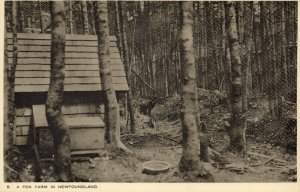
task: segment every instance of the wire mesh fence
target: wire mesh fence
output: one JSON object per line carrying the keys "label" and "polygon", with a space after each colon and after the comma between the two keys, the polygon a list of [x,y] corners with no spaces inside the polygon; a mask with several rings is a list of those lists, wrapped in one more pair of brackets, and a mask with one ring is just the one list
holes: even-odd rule
{"label": "wire mesh fence", "polygon": [[[269,28],[266,23],[263,23],[263,18],[267,12],[268,23],[272,24],[270,20],[272,16],[269,12],[270,4],[267,3],[265,13],[259,9],[264,5],[258,4],[254,8],[250,3],[236,6],[239,39],[241,46],[241,52],[243,56],[250,49],[250,68],[247,72],[249,77],[250,92],[258,92],[268,94],[270,89],[275,88],[277,94],[284,93],[287,98],[293,101],[296,101],[296,92],[297,44],[296,31],[297,21],[297,7],[295,3],[291,2],[288,3],[282,2],[276,4],[274,13],[275,23],[285,22],[286,28],[271,26],[276,29],[275,34],[267,36],[264,34]],[[164,96],[172,95],[180,90],[180,58],[178,40],[180,31],[178,20],[179,16],[177,3],[153,2],[145,2],[143,11],[137,6],[139,16],[128,22],[129,33],[127,33],[131,42],[134,42],[131,48],[133,50],[132,61],[133,69],[139,73],[133,76],[133,90],[135,94],[146,96],[153,94]],[[197,76],[196,78],[198,87],[213,90],[230,91],[230,64],[228,60],[228,44],[226,35],[224,7],[222,2],[194,2],[194,40],[196,71]],[[274,74],[269,72],[272,67],[272,62],[276,62],[275,68],[276,72],[277,84],[269,84]],[[284,64],[287,67],[286,72],[287,78],[287,82],[282,82],[280,78]],[[249,48],[245,44],[245,34],[250,30],[249,34],[252,42]],[[274,43],[277,46],[274,58],[269,57],[271,47]],[[264,42],[271,42],[270,47],[263,46]],[[281,37],[286,37],[286,42],[282,42]],[[248,61],[242,61],[243,65]],[[286,53],[284,55],[283,48]]]}
{"label": "wire mesh fence", "polygon": [[[150,97],[154,95],[161,97],[172,95],[180,91],[181,77],[179,41],[179,16],[178,2],[170,2],[146,1],[142,2],[126,2],[125,10],[122,16],[125,23],[129,50],[129,55],[132,72],[131,82],[133,94],[145,97]],[[270,70],[272,63],[276,62],[275,69],[277,77],[282,75],[282,69],[286,72],[286,83],[277,78],[276,93],[283,93],[289,100],[296,101],[297,49],[297,2],[277,2],[272,16],[270,10],[270,2],[264,8],[262,3],[252,5],[249,3],[237,4],[236,8],[239,39],[242,53],[245,48],[244,39],[250,25],[251,46],[250,50],[251,54],[250,70],[247,72],[249,76],[250,92],[269,93],[270,83],[274,74]],[[213,90],[230,91],[230,64],[228,54],[228,44],[226,35],[225,24],[224,6],[222,2],[194,2],[194,28],[193,28],[196,70],[196,78],[198,87]],[[50,4],[46,1],[19,1],[18,6],[18,32],[33,33],[51,33],[50,14]],[[71,34],[84,34],[84,15],[82,1],[65,1],[66,33]],[[109,9],[110,35],[117,35],[116,12],[115,2],[108,2]],[[95,34],[95,24],[93,2],[86,1],[89,34]],[[11,2],[7,1],[5,6],[6,26],[7,31],[10,32],[11,8]],[[266,35],[273,15],[277,26],[279,22],[281,27],[271,26],[275,28],[274,36]],[[275,44],[275,55],[270,56],[270,48]],[[270,47],[263,45],[269,43]]]}

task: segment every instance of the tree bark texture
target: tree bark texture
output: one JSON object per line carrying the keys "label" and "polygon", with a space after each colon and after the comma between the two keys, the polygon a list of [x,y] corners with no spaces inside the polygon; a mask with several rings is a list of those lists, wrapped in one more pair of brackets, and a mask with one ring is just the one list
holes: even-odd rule
{"label": "tree bark texture", "polygon": [[[288,90],[287,73],[287,67],[286,48],[287,43],[286,34],[286,19],[285,8],[285,4],[283,4],[281,8],[281,23],[280,27],[281,43],[281,50],[282,52],[281,57],[280,76],[280,85],[279,90],[280,88],[280,93],[281,97],[285,97],[286,95],[286,91]],[[278,115],[280,118],[282,115],[282,110],[283,106],[282,98],[279,98]]]}
{"label": "tree bark texture", "polygon": [[255,1],[253,3],[253,10],[254,14],[253,19],[253,39],[254,43],[255,55],[254,62],[255,60],[256,66],[254,63],[253,71],[254,76],[253,77],[253,81],[255,86],[259,91],[263,91],[262,74],[261,58],[260,54],[261,50],[261,43],[260,36],[261,30],[260,25],[261,21],[260,16],[260,7],[259,2]]}
{"label": "tree bark texture", "polygon": [[269,56],[271,57],[270,61],[272,62],[270,64],[271,66],[269,79],[271,80],[269,90],[269,96],[270,102],[269,100],[270,110],[271,114],[275,116],[276,114],[276,79],[277,81],[276,76],[277,71],[276,67],[277,63],[276,56],[276,45],[277,43],[275,39],[275,23],[274,6],[274,2],[268,4],[269,12],[270,19],[268,25],[270,33],[271,32],[269,37],[270,39],[270,51],[271,51]]}
{"label": "tree bark texture", "polygon": [[226,27],[228,38],[230,54],[231,64],[232,77],[231,100],[231,126],[229,130],[230,141],[230,145],[235,151],[243,153],[244,151],[244,119],[242,111],[243,86],[242,77],[242,72],[241,68],[242,66],[241,61],[240,46],[237,31],[236,12],[235,14],[234,2],[225,2]]}
{"label": "tree bark texture", "polygon": [[110,42],[109,35],[108,5],[106,1],[101,1],[99,2],[94,2],[95,13],[96,31],[98,38],[98,48],[99,68],[99,72],[101,83],[102,90],[104,91],[106,96],[105,100],[107,120],[106,125],[108,127],[109,135],[109,141],[112,146],[119,148],[127,152],[131,151],[121,142],[120,137],[120,117],[116,95],[113,85],[110,65],[110,61],[109,42]]}
{"label": "tree bark texture", "polygon": [[252,38],[252,30],[253,16],[252,12],[253,8],[253,3],[251,2],[246,2],[241,5],[246,7],[244,7],[244,31],[243,40],[244,50],[242,58],[243,64],[242,68],[243,78],[243,86],[244,84],[243,91],[243,100],[242,104],[243,106],[243,110],[245,113],[248,109],[248,99],[249,91],[251,86],[250,83],[251,70],[251,66]]}
{"label": "tree bark texture", "polygon": [[18,1],[18,14],[17,12],[18,16],[18,21],[19,25],[18,30],[20,33],[23,33],[25,27],[24,18],[24,12],[22,4],[23,3],[22,1]]}
{"label": "tree bark texture", "polygon": [[70,34],[73,34],[73,11],[72,0],[69,0],[69,18],[70,26],[69,24],[70,28]]}
{"label": "tree bark texture", "polygon": [[121,6],[119,1],[115,1],[116,13],[116,33],[118,44],[119,50],[121,58],[124,59],[123,52],[123,44],[122,40],[121,36],[122,38],[122,34],[121,27],[122,29],[121,23],[122,17],[121,8],[120,8]]}
{"label": "tree bark texture", "polygon": [[128,108],[130,119],[130,129],[132,133],[135,133],[135,122],[134,111],[132,103],[132,98],[131,79],[131,65],[129,59],[128,43],[127,41],[126,28],[125,21],[123,18],[126,13],[125,4],[125,2],[118,2],[116,3],[120,3],[119,8],[122,10],[117,13],[121,14],[119,18],[120,18],[121,30],[121,35],[122,41],[121,39],[123,49],[124,63],[125,70],[126,74],[127,83],[128,83],[129,90],[127,94],[127,100]]}
{"label": "tree bark texture", "polygon": [[[9,78],[8,79],[9,75],[8,58],[7,45],[7,41],[5,38],[4,43],[5,43],[4,48],[4,93],[3,91],[4,97],[4,153],[6,154],[10,148],[13,144],[12,140],[13,138],[12,133],[13,133],[11,128],[9,124],[8,114],[9,112],[9,93],[11,93],[11,91],[12,87],[10,87]],[[6,25],[4,25],[5,29],[6,32]]]}
{"label": "tree bark texture", "polygon": [[[204,161],[205,162],[209,162],[208,146],[207,129],[206,124],[202,122],[203,123],[198,124],[198,129],[200,132],[200,159]],[[199,129],[200,127],[200,131]]]}
{"label": "tree bark texture", "polygon": [[51,71],[50,84],[46,104],[46,112],[47,120],[53,136],[54,146],[54,167],[59,181],[71,181],[71,149],[70,136],[68,127],[65,122],[63,116],[61,109],[61,105],[63,100],[64,84],[64,80],[65,76],[64,72],[65,62],[65,23],[64,2],[60,1],[50,1],[52,33],[51,40]]}
{"label": "tree bark texture", "polygon": [[90,17],[89,21],[90,21],[91,34],[94,35],[96,34],[95,23],[95,21],[94,14],[95,16],[94,12],[93,1],[87,1],[87,3],[89,6],[90,7],[89,12],[89,19]]}
{"label": "tree bark texture", "polygon": [[196,81],[196,77],[195,60],[193,42],[193,19],[192,14],[193,6],[193,2],[180,2],[180,13],[181,11],[180,20],[181,27],[180,42],[180,47],[182,70],[183,89],[181,99],[182,103],[182,107],[181,116],[183,136],[182,141],[183,149],[181,159],[179,165],[179,171],[184,172],[196,171],[203,172],[205,171],[203,165],[200,161],[199,157],[200,153],[200,149],[199,145],[200,141],[197,126],[197,108],[196,103],[197,95]]}
{"label": "tree bark texture", "polygon": [[83,20],[83,24],[84,34],[89,34],[89,25],[88,16],[87,5],[86,0],[82,0],[81,3],[82,10]]}
{"label": "tree bark texture", "polygon": [[[17,16],[18,18],[17,11],[17,3],[16,1],[12,1],[12,12],[11,29],[13,36],[13,54],[12,63],[10,67],[10,70],[8,74],[8,82],[9,86],[8,95],[8,124],[10,132],[13,133],[15,125],[15,94],[14,90],[15,82],[15,72],[18,60],[18,47],[17,28]],[[12,138],[6,138],[10,140],[9,142],[12,143]]]}

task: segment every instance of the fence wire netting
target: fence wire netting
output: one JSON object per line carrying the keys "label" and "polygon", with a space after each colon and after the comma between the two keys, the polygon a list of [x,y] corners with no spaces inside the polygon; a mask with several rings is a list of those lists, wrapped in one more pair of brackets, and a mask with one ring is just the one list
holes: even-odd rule
{"label": "fence wire netting", "polygon": [[[179,6],[177,2],[144,1],[146,2],[126,2],[125,10],[123,14],[123,19],[126,25],[126,31],[130,63],[132,71],[131,86],[134,95],[148,98],[154,95],[164,97],[180,92],[181,78],[180,55],[178,42],[180,30],[179,23]],[[289,100],[296,101],[297,53],[297,2],[276,2],[274,11],[271,15],[270,8],[271,3],[267,3],[263,11],[261,3],[251,5],[250,3],[238,4],[236,8],[239,39],[242,53],[247,52],[248,47],[244,44],[247,36],[251,36],[250,56],[249,68],[247,72],[250,92],[270,94],[271,86],[275,86],[275,94],[283,93]],[[228,45],[225,27],[225,14],[223,2],[194,2],[193,18],[194,22],[193,34],[194,40],[197,87],[211,90],[230,91],[230,65],[228,54]],[[18,32],[33,33],[51,33],[50,10],[50,4],[46,1],[19,1],[18,6]],[[65,1],[66,34],[84,34],[82,1]],[[116,12],[115,2],[108,2],[110,35],[117,35]],[[89,34],[95,35],[95,24],[93,3],[86,0],[89,30]],[[6,28],[10,33],[11,7],[11,2],[6,2],[5,8]],[[277,84],[271,84],[275,73],[277,78],[280,74],[285,62],[287,78],[285,82],[275,78]],[[275,30],[273,35],[266,35],[271,27]],[[275,52],[271,54],[270,48],[274,45]],[[284,26],[276,27],[277,23],[284,23]],[[272,16],[274,16],[274,26],[272,26]],[[242,58],[242,64],[246,61]],[[284,35],[285,41],[281,40]]]}

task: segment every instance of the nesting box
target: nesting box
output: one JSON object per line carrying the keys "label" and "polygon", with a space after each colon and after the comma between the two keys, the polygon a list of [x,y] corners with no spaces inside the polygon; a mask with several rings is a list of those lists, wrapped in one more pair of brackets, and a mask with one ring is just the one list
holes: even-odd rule
{"label": "nesting box", "polygon": [[[86,117],[68,117],[64,119],[65,122],[69,129],[70,138],[71,142],[71,150],[72,154],[95,153],[104,148],[104,129],[105,125],[102,119],[98,116],[88,116]],[[48,156],[53,154],[53,138],[51,132],[51,126],[50,128],[46,119],[45,105],[33,105],[32,109],[33,113],[33,134],[39,150],[39,153],[43,156]]]}

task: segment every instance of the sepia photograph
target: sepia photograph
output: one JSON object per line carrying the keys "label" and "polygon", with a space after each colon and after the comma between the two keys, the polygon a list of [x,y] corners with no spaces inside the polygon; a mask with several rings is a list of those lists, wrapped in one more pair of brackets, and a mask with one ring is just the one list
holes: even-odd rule
{"label": "sepia photograph", "polygon": [[4,16],[3,53],[3,159],[4,185],[21,182],[73,184],[70,190],[79,183],[86,183],[84,189],[93,188],[95,183],[297,183],[297,47],[298,1],[84,1],[50,1],[36,0],[32,1],[4,1],[3,6]]}

